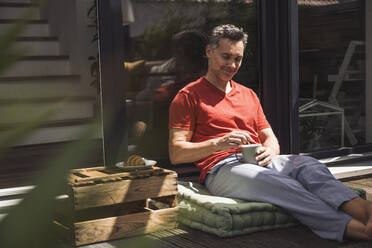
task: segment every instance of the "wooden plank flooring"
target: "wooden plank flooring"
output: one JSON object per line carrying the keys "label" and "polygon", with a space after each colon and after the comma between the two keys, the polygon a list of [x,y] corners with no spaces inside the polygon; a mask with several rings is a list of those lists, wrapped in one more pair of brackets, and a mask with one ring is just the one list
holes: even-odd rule
{"label": "wooden plank flooring", "polygon": [[320,238],[311,232],[310,230],[303,226],[296,226],[293,227],[261,232],[229,238],[220,238],[213,235],[186,227],[180,227],[176,229],[158,232],[148,235],[158,239],[168,247],[179,248],[208,248],[231,247],[254,248],[326,248],[372,248],[372,241],[346,241],[342,243],[327,240]]}
{"label": "wooden plank flooring", "polygon": [[[143,247],[168,248],[215,248],[224,247],[261,248],[351,248],[372,248],[372,241],[348,241],[340,243],[319,238],[315,235],[307,228],[299,225],[299,226],[269,231],[259,232],[251,234],[233,237],[234,238],[222,238],[203,232],[182,226],[171,230],[161,231],[146,235],[140,237],[140,241],[135,238],[120,239],[101,243],[93,244],[80,247],[84,248],[103,248],[126,247],[133,247],[138,248]],[[372,200],[372,175],[365,176],[351,179],[344,179],[342,180],[345,185],[361,188],[367,191],[367,199]],[[62,245],[63,248],[70,247]],[[143,243],[142,246],[138,242]]]}
{"label": "wooden plank flooring", "polygon": [[[151,234],[151,236],[157,238],[171,246],[177,248],[202,248],[225,247],[264,248],[311,248],[315,247],[320,248],[372,248],[372,241],[348,241],[341,243],[335,241],[331,241],[320,238],[314,234],[306,227],[299,225],[299,226],[269,231],[259,232],[251,234],[239,236],[231,238],[220,238],[210,234],[182,226],[176,229],[159,232]],[[349,186],[361,188],[366,190],[366,195],[368,200],[372,200],[372,175],[357,178],[344,180],[344,184]]]}
{"label": "wooden plank flooring", "polygon": [[[335,241],[331,241],[320,238],[314,234],[307,228],[301,225],[293,227],[261,232],[245,235],[238,236],[231,238],[222,238],[203,232],[183,226],[174,229],[156,232],[148,235],[142,236],[140,240],[147,240],[151,245],[140,246],[135,238],[124,239],[81,247],[83,248],[124,247],[129,247],[182,248],[215,248],[224,247],[259,248],[347,248],[372,248],[372,241],[347,241],[340,243]],[[344,183],[349,186],[361,188],[367,191],[367,199],[372,200],[372,175],[351,179],[347,179]],[[131,239],[135,240],[130,243]],[[143,241],[145,245],[147,242]]]}
{"label": "wooden plank flooring", "polygon": [[367,200],[371,200],[372,202],[372,175],[368,175],[366,176],[362,176],[357,178],[349,179],[342,180],[345,185],[353,187],[361,188],[365,190],[366,192],[366,196]]}

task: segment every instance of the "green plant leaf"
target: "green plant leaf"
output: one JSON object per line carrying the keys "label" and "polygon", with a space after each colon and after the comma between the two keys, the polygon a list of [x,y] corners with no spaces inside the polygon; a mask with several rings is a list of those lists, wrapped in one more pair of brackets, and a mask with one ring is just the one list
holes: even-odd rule
{"label": "green plant leaf", "polygon": [[36,115],[29,114],[29,107],[25,104],[16,104],[12,106],[9,106],[8,110],[9,114],[4,114],[4,118],[8,118],[12,115],[22,116],[23,122],[21,125],[15,127],[5,134],[0,137],[0,156],[6,152],[7,148],[13,145],[24,138],[26,136],[34,131],[38,126],[42,124],[42,122],[46,120],[55,114],[59,110],[63,107],[68,98],[66,100],[57,103],[49,107],[47,107],[38,114]]}
{"label": "green plant leaf", "polygon": [[99,129],[98,124],[93,124],[82,133],[79,140],[66,146],[62,153],[54,160],[48,162],[47,168],[40,175],[35,182],[35,188],[27,194],[20,204],[10,209],[8,214],[0,223],[0,233],[1,247],[17,248],[20,247],[54,247],[56,241],[52,231],[52,223],[56,204],[55,197],[62,191],[66,185],[66,178],[69,170],[79,167],[84,157],[88,156],[94,150],[91,141],[93,136]]}
{"label": "green plant leaf", "polygon": [[[79,140],[66,145],[65,149],[54,159],[47,161],[47,166],[34,181],[35,188],[29,192],[19,204],[10,209],[8,213],[0,222],[0,243],[2,248],[35,247],[39,248],[48,247],[57,247],[56,240],[54,236],[52,225],[56,203],[55,197],[62,192],[66,185],[66,177],[70,170],[81,166],[82,161],[93,152],[95,147],[91,141],[95,134],[100,131],[100,127],[98,123],[94,123],[88,128],[84,130],[80,136]],[[27,103],[21,103],[10,106],[8,112],[1,116],[1,118],[14,118],[14,120],[21,120],[22,125],[17,125],[13,128],[5,135],[0,137],[0,156],[4,154],[8,148],[19,141],[26,136],[34,131],[37,127],[54,114],[62,107],[66,100],[44,109],[37,114],[29,113]],[[13,48],[14,42],[21,33],[27,23],[27,21],[32,14],[30,10],[25,13],[16,24],[10,26],[0,37],[0,74],[11,67],[18,59],[25,55],[25,51],[16,50]],[[140,238],[126,239],[119,242],[119,247],[154,247],[154,239],[148,237]],[[41,4],[43,1],[36,0],[32,2]],[[99,36],[94,36],[95,41]]]}

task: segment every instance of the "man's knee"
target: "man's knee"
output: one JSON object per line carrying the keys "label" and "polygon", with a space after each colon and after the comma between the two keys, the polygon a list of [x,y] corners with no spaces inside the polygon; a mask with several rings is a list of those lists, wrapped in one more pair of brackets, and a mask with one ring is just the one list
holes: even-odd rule
{"label": "man's knee", "polygon": [[298,166],[315,167],[321,168],[324,169],[324,168],[327,169],[327,167],[317,159],[314,158],[309,156],[301,155],[294,155],[294,157],[292,159],[293,163]]}

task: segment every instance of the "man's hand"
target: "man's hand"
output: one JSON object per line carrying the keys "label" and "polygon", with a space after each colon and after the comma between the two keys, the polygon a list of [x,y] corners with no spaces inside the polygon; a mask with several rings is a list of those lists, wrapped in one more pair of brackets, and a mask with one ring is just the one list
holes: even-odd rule
{"label": "man's hand", "polygon": [[258,149],[257,148],[257,152],[258,156],[256,156],[256,160],[258,161],[258,165],[261,166],[266,166],[270,163],[271,163],[274,156],[279,154],[280,153],[280,149],[278,141],[274,133],[271,128],[266,128],[264,129],[263,129],[258,132],[260,141],[261,141],[262,147]]}
{"label": "man's hand", "polygon": [[257,151],[258,156],[256,156],[256,160],[258,161],[258,165],[263,167],[268,165],[272,160],[276,154],[274,150],[269,147],[266,147],[262,146],[258,148]]}
{"label": "man's hand", "polygon": [[247,144],[254,141],[253,140],[249,135],[248,133],[241,131],[233,131],[221,137],[216,139],[216,146],[217,146],[219,150],[225,150],[233,148],[237,148],[240,146],[238,145]]}
{"label": "man's hand", "polygon": [[240,144],[247,144],[249,140],[249,142],[253,141],[247,132],[241,131],[233,131],[221,137],[215,138],[201,142],[192,142],[190,141],[192,137],[193,133],[192,131],[175,128],[171,128],[169,135],[169,153],[170,159],[172,164],[176,164],[194,162],[198,160],[202,159],[208,156],[217,151],[226,150],[233,148],[237,148]]}

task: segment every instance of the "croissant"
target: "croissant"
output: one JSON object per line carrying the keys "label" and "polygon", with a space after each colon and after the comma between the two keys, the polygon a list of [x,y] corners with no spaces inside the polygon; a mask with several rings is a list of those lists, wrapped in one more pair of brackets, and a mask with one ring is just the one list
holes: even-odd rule
{"label": "croissant", "polygon": [[143,158],[138,155],[131,155],[127,158],[126,163],[126,165],[129,166],[140,166],[145,165],[145,162]]}

